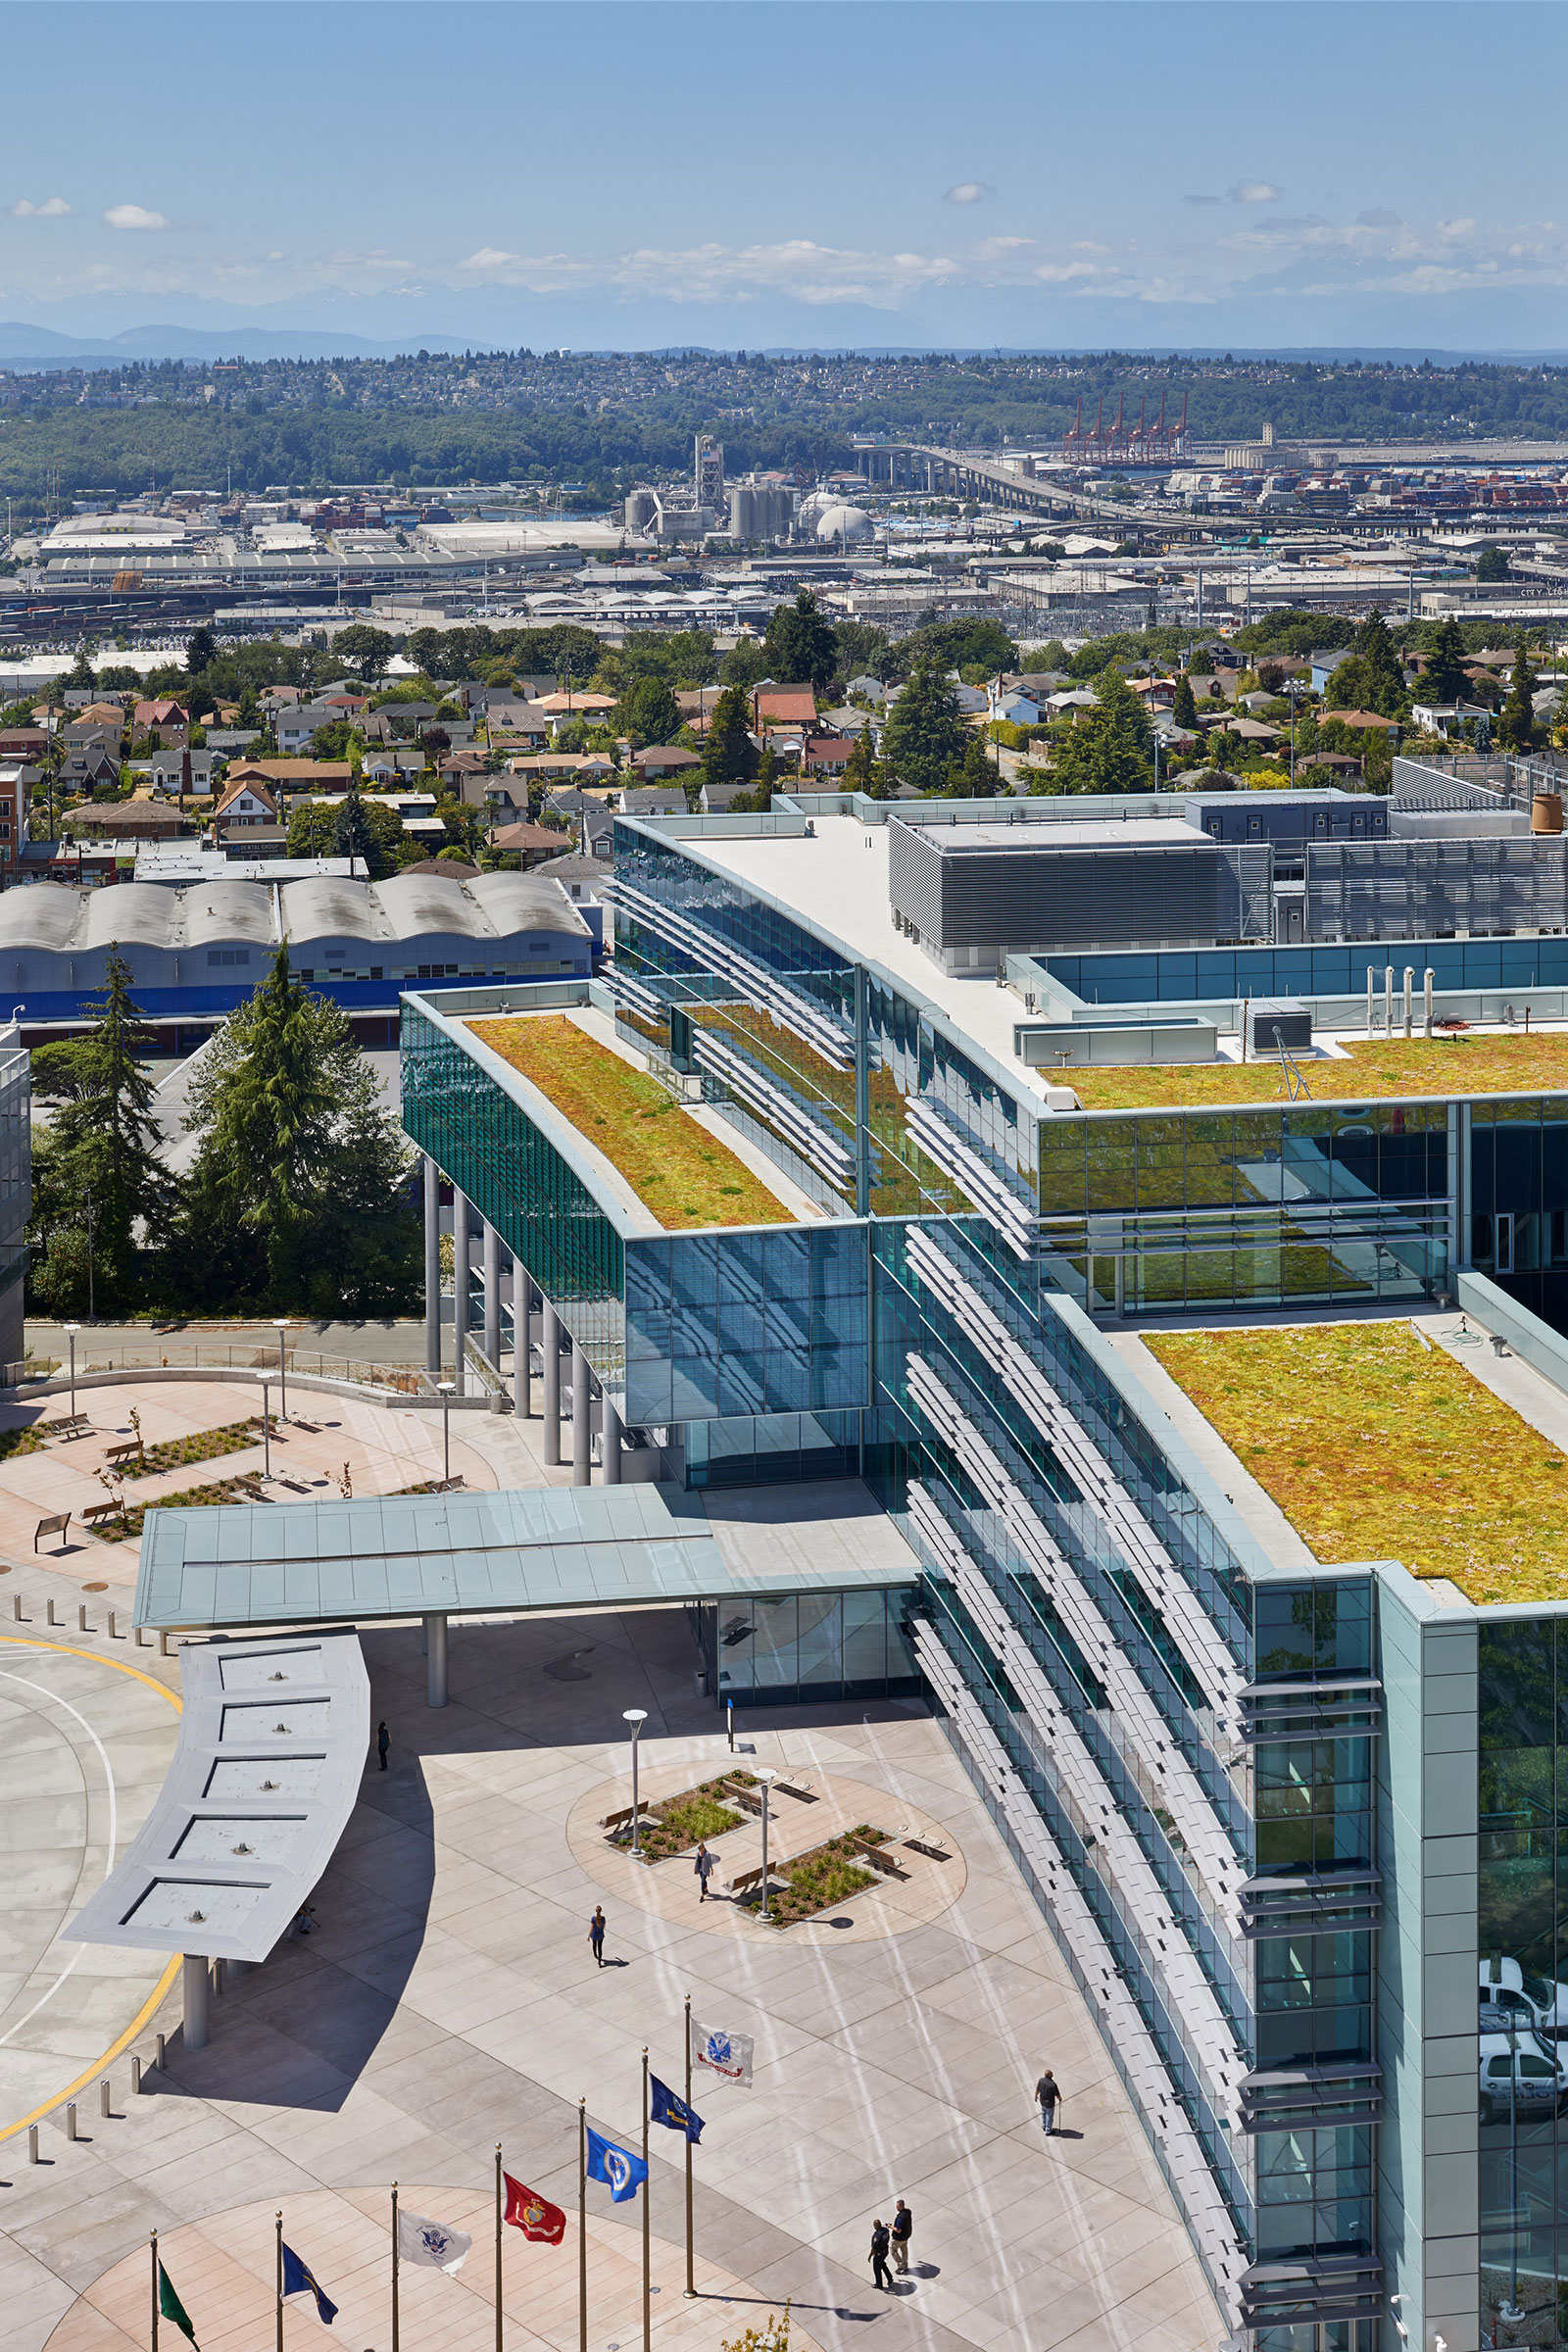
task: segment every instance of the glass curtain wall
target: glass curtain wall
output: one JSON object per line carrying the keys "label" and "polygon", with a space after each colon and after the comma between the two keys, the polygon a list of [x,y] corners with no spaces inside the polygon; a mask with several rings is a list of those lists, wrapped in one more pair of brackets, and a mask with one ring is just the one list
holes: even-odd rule
{"label": "glass curtain wall", "polygon": [[1475,1101],[1469,1105],[1471,1189],[1470,1249],[1473,1268],[1496,1280],[1509,1294],[1561,1330],[1568,1329],[1568,1104],[1559,1097]]}

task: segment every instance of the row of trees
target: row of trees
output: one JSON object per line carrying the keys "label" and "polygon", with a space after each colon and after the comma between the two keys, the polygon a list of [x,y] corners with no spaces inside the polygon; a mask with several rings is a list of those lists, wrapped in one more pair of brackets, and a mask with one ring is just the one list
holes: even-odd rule
{"label": "row of trees", "polygon": [[176,1310],[370,1316],[406,1311],[417,1301],[421,1236],[412,1198],[412,1156],[339,1008],[302,985],[282,947],[263,987],[226,1021],[194,1068],[184,1126],[199,1141],[188,1175],[176,1180],[161,1152],[146,1037],[124,958],[111,950],[94,1025],[86,1036],[33,1054],[33,1086],[53,1114],[34,1134],[28,1303],[49,1313]]}

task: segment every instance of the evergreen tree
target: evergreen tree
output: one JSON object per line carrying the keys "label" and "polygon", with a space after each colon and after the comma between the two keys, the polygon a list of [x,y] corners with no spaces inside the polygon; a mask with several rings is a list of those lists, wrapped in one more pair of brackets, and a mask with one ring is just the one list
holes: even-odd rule
{"label": "evergreen tree", "polygon": [[[336,812],[333,829],[335,855],[363,860],[369,879],[381,879],[394,870],[404,838],[401,818],[396,809],[381,801],[367,801],[362,792],[358,773],[351,775],[345,799]],[[435,813],[444,813],[439,803]],[[290,821],[291,840],[295,820]]]}
{"label": "evergreen tree", "polygon": [[331,1002],[309,993],[293,973],[286,946],[280,947],[268,979],[220,1030],[191,1085],[185,1127],[201,1139],[180,1217],[177,1259],[197,1299],[205,1303],[271,1305],[321,1314],[377,1314],[408,1305],[416,1287],[419,1235],[407,1196],[409,1158],[395,1120],[383,1109],[374,1073],[353,1043],[345,1017]]}
{"label": "evergreen tree", "polygon": [[760,763],[756,784],[750,796],[750,804],[753,809],[760,812],[771,810],[778,770],[777,759],[771,744],[764,745]]}
{"label": "evergreen tree", "polygon": [[819,612],[812,591],[800,589],[793,607],[777,606],[770,617],[763,642],[772,676],[781,684],[808,684],[817,692],[828,686],[835,673],[840,654],[835,630]]}
{"label": "evergreen tree", "polygon": [[37,1091],[60,1102],[50,1126],[40,1131],[34,1148],[33,1290],[55,1311],[80,1310],[88,1304],[86,1202],[91,1201],[92,1299],[94,1306],[141,1303],[154,1279],[153,1258],[163,1233],[170,1198],[170,1182],[157,1154],[158,1127],[151,1114],[154,1087],[141,1058],[151,1047],[130,991],[131,972],[116,944],[107,956],[104,993],[94,1007],[95,1025],[86,1036],[49,1050]]}
{"label": "evergreen tree", "polygon": [[1099,680],[1097,708],[1081,711],[1066,740],[1057,748],[1051,769],[1053,790],[1095,794],[1149,791],[1152,785],[1152,731],[1147,710],[1119,672],[1108,668]]}
{"label": "evergreen tree", "polygon": [[760,754],[750,732],[748,698],[742,686],[729,686],[719,695],[712,713],[703,755],[703,782],[710,785],[749,784],[758,772]]}
{"label": "evergreen tree", "polygon": [[1428,634],[1424,646],[1423,698],[1435,704],[1456,704],[1468,695],[1469,685],[1466,669],[1467,654],[1462,631],[1456,619],[1450,616],[1439,622]]}
{"label": "evergreen tree", "polygon": [[1400,660],[1380,612],[1374,607],[1357,632],[1352,657],[1365,665],[1368,699],[1360,706],[1392,718],[1400,714],[1407,696]]}
{"label": "evergreen tree", "polygon": [[617,714],[623,731],[630,737],[634,749],[672,743],[684,723],[668,682],[660,677],[645,674],[633,682],[620,703]]}
{"label": "evergreen tree", "polygon": [[870,727],[868,721],[862,728],[848,758],[844,775],[844,787],[846,791],[870,796],[876,761]]}
{"label": "evergreen tree", "polygon": [[218,644],[213,631],[205,626],[199,626],[192,631],[186,645],[185,665],[189,677],[193,680],[201,676],[211,665],[217,654]]}
{"label": "evergreen tree", "polygon": [[1532,700],[1537,684],[1537,676],[1530,663],[1526,642],[1522,637],[1518,643],[1508,690],[1497,723],[1498,742],[1506,750],[1519,753],[1527,752],[1535,742],[1535,719]]}
{"label": "evergreen tree", "polygon": [[1183,672],[1176,681],[1172,716],[1176,725],[1189,731],[1196,731],[1198,726],[1198,712],[1190,676]]}
{"label": "evergreen tree", "polygon": [[1002,788],[993,758],[981,733],[971,729],[963,759],[951,769],[946,790],[949,797],[975,799],[994,798]]}
{"label": "evergreen tree", "polygon": [[943,790],[950,769],[963,760],[968,736],[953,687],[943,671],[933,662],[917,663],[889,713],[884,738],[884,756],[895,776],[917,791],[932,793]]}

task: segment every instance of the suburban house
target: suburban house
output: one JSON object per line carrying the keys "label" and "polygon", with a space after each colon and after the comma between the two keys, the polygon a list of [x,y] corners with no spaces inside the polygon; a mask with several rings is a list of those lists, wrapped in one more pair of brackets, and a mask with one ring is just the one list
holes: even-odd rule
{"label": "suburban house", "polygon": [[138,736],[149,735],[160,748],[181,747],[188,742],[188,724],[186,711],[176,703],[167,699],[137,701],[132,715],[133,732]]}
{"label": "suburban house", "polygon": [[757,730],[793,727],[808,731],[813,730],[817,723],[815,697],[809,687],[760,687],[755,691],[753,704],[754,725]]}
{"label": "suburban house", "polygon": [[277,825],[279,816],[277,800],[264,780],[250,773],[231,783],[213,812],[213,832],[217,843],[231,829],[250,829]]}

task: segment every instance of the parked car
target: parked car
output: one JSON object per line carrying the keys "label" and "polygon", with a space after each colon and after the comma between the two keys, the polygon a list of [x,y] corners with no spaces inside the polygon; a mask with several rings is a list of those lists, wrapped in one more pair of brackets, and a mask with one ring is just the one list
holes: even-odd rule
{"label": "parked car", "polygon": [[1557,2114],[1568,2094],[1568,2069],[1555,2051],[1535,2034],[1483,2033],[1480,2041],[1480,2116],[1483,2124],[1509,2120],[1512,2114]]}
{"label": "parked car", "polygon": [[1479,1963],[1480,2031],[1507,2031],[1509,2025],[1528,2026],[1546,2037],[1568,2037],[1568,1984],[1548,1980],[1526,1970],[1515,1959],[1498,1956]]}

